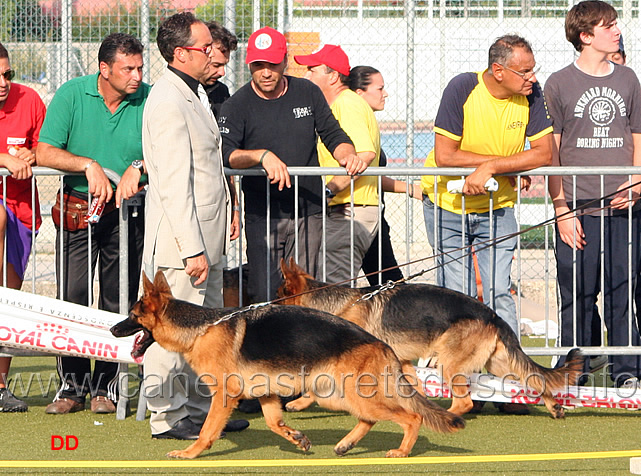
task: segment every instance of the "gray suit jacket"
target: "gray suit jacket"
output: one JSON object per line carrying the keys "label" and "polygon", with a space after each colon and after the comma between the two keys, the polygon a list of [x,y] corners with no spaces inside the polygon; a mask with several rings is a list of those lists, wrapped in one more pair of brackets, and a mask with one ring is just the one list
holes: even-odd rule
{"label": "gray suit jacket", "polygon": [[229,190],[223,170],[220,133],[217,125],[197,97],[182,79],[168,69],[151,89],[143,114],[143,129],[142,140],[144,157],[149,179],[149,186],[145,206],[145,237],[143,259],[146,269],[152,267],[185,268],[185,259],[204,252],[211,266],[218,263],[228,247],[231,206]]}

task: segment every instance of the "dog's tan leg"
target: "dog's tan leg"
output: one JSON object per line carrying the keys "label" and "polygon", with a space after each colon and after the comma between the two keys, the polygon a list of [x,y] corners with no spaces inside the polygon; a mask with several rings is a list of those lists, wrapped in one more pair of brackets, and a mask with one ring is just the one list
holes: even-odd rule
{"label": "dog's tan leg", "polygon": [[306,393],[302,395],[302,396],[295,400],[288,402],[285,407],[288,412],[296,412],[303,411],[314,403],[314,399],[312,393]]}
{"label": "dog's tan leg", "polygon": [[452,400],[451,405],[448,411],[460,416],[470,411],[473,407],[473,402],[469,393],[467,377],[461,373],[446,371],[444,368],[443,375],[444,380],[448,383],[452,396]]}
{"label": "dog's tan leg", "polygon": [[334,448],[335,453],[340,456],[344,455],[356,445],[370,430],[375,423],[362,420],[361,419],[351,432],[342,439]]}
{"label": "dog's tan leg", "polygon": [[209,449],[216,440],[220,437],[225,425],[237,403],[237,399],[232,399],[227,396],[227,404],[224,406],[222,402],[223,398],[219,391],[212,399],[210,409],[202,428],[198,439],[184,450],[175,450],[168,453],[167,456],[174,458],[192,459],[198,456],[205,450]]}
{"label": "dog's tan leg", "polygon": [[422,422],[422,418],[419,414],[407,412],[397,414],[399,415],[391,420],[397,423],[403,428],[404,436],[400,446],[398,449],[391,449],[386,453],[386,457],[408,457],[417,440],[420,427]]}
{"label": "dog's tan leg", "polygon": [[286,439],[303,450],[308,451],[311,447],[311,442],[303,433],[287,426],[283,420],[280,400],[278,396],[261,397],[259,400],[261,404],[266,423],[270,430]]}

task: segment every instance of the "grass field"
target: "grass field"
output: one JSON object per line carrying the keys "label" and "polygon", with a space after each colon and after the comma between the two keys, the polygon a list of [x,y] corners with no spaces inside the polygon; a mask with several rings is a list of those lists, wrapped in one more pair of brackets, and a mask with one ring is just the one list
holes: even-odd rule
{"label": "grass field", "polygon": [[[388,449],[397,447],[402,437],[401,429],[390,422],[380,422],[346,457],[336,458],[332,447],[355,425],[355,419],[348,414],[327,411],[315,406],[306,412],[284,415],[289,425],[304,432],[312,442],[312,450],[305,454],[268,430],[261,415],[235,413],[233,417],[250,419],[251,428],[218,441],[195,462],[202,463],[235,460],[295,461],[298,466],[253,467],[241,462],[238,467],[218,468],[190,468],[190,462],[170,461],[164,456],[168,451],[185,447],[188,443],[169,440],[151,440],[148,420],[139,423],[133,416],[118,422],[113,415],[95,415],[88,410],[64,416],[46,415],[44,409],[54,394],[44,397],[36,384],[27,397],[29,412],[22,414],[1,414],[2,427],[1,460],[33,460],[52,461],[50,468],[0,468],[0,472],[19,474],[196,474],[204,472],[218,474],[413,474],[417,473],[494,475],[513,474],[566,474],[570,475],[629,474],[629,457],[612,458],[529,461],[456,462],[456,458],[490,455],[521,455],[641,450],[640,413],[626,410],[572,409],[565,420],[553,421],[543,406],[532,407],[531,416],[511,416],[499,414],[491,404],[486,404],[483,414],[466,416],[467,428],[456,434],[440,435],[423,428],[412,454],[416,461],[425,461],[432,457],[452,457],[454,462],[435,464],[412,464],[412,459],[388,461],[393,464],[374,464],[347,466],[303,466],[316,460],[326,463],[360,463],[383,457]],[[13,359],[12,376],[19,372],[25,382],[31,373],[39,374],[45,383],[54,372],[54,357],[21,357]],[[79,441],[75,451],[52,451],[51,435],[74,435]],[[121,468],[105,466],[112,460],[147,461],[171,465],[166,467]],[[71,468],[71,461],[95,460],[95,468]],[[450,401],[437,401],[446,408]],[[535,340],[524,345],[537,345]]]}

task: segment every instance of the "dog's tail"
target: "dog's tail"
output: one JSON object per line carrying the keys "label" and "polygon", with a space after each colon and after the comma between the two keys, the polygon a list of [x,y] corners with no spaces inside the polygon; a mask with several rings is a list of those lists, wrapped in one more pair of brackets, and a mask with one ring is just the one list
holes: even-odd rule
{"label": "dog's tail", "polygon": [[[498,361],[503,360],[498,356],[503,346],[508,362],[508,371],[514,373],[522,383],[542,394],[550,394],[552,390],[560,390],[569,385],[575,385],[580,375],[583,371],[585,358],[579,349],[572,349],[568,354],[564,365],[556,369],[547,368],[536,363],[523,351],[516,336],[508,325],[501,321],[498,334],[500,342],[497,343],[497,348],[491,361],[495,361],[494,357],[499,357]],[[504,371],[495,375],[505,375]]]}
{"label": "dog's tail", "polygon": [[407,395],[401,395],[400,399],[403,407],[421,416],[423,424],[435,432],[444,433],[450,433],[455,432],[465,427],[465,420],[459,416],[452,413],[427,399],[427,397],[413,388],[403,374],[398,377],[399,388],[405,388]]}

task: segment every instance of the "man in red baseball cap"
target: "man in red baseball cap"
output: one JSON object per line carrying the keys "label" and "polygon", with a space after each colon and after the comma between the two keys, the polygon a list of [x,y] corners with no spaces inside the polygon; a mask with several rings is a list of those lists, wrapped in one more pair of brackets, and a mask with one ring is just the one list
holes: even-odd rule
{"label": "man in red baseball cap", "polygon": [[[252,176],[243,177],[242,187],[245,197],[245,229],[247,240],[247,259],[249,270],[248,292],[254,303],[274,299],[282,278],[279,269],[280,260],[292,257],[312,275],[316,274],[322,234],[322,204],[327,193],[319,176],[298,176],[298,195],[292,190],[288,166],[319,166],[316,144],[317,134],[321,137],[329,152],[348,173],[353,175],[363,171],[367,166],[356,154],[352,141],[339,125],[319,88],[306,80],[283,74],[287,66],[287,46],[285,37],[273,28],[263,27],[249,37],[246,60],[252,79],[222,105],[219,126],[223,140],[223,154],[226,167],[239,168],[263,167],[271,183],[269,191],[264,177]],[[267,209],[271,218],[267,228]]]}
{"label": "man in red baseball cap", "polygon": [[[353,198],[350,193],[351,176],[326,176],[326,186],[335,195],[329,203],[326,225],[326,281],[336,283],[356,277],[361,267],[362,261],[378,231],[378,203],[377,176],[361,176],[354,181]],[[335,117],[353,142],[358,156],[368,165],[378,166],[380,157],[380,134],[378,125],[372,109],[364,99],[349,88],[349,79],[350,67],[348,57],[340,46],[328,44],[318,51],[308,55],[298,55],[293,58],[301,65],[306,65],[308,70],[305,77],[318,86],[323,93]],[[320,165],[324,167],[336,167],[337,163],[326,148],[324,142],[318,142],[318,153]],[[344,238],[348,236],[353,237],[348,244]],[[354,221],[353,236],[351,232],[352,216]],[[350,206],[353,199],[354,208]]]}

